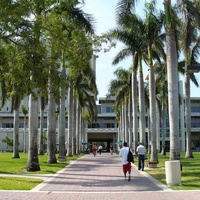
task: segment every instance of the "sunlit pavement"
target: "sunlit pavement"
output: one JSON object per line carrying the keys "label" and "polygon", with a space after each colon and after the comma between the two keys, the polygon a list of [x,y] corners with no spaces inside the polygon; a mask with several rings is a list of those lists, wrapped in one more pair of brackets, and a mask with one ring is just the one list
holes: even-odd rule
{"label": "sunlit pavement", "polygon": [[131,181],[124,180],[121,162],[121,158],[113,154],[107,153],[102,153],[101,155],[97,154],[94,158],[93,154],[89,154],[75,161],[54,175],[43,176],[44,181],[30,191],[0,191],[0,199],[11,200],[35,199],[36,200],[44,199],[46,200],[51,199],[53,200],[58,199],[77,200],[75,199],[88,200],[113,200],[118,199],[127,200],[131,199],[132,200],[167,200],[171,199],[176,200],[198,200],[200,195],[200,190],[196,191],[173,191],[164,185],[160,183],[144,172],[138,171],[136,166],[132,166]]}

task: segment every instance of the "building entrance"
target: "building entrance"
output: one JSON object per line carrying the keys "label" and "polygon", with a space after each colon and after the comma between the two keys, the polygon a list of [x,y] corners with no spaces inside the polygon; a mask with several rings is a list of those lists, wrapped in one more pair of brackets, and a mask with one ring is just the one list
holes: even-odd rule
{"label": "building entrance", "polygon": [[115,134],[113,133],[88,133],[88,142],[92,144],[92,145],[96,145],[97,147],[102,144],[103,148],[102,152],[109,152],[110,150],[110,146],[114,144],[116,139],[114,138]]}

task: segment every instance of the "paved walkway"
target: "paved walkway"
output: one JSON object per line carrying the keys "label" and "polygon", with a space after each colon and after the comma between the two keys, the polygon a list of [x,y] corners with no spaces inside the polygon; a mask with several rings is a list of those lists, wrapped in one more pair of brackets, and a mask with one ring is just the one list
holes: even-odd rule
{"label": "paved walkway", "polygon": [[132,177],[131,181],[124,180],[121,163],[121,158],[114,155],[110,155],[109,153],[103,153],[95,157],[91,154],[89,154],[72,163],[51,177],[43,177],[45,181],[30,191],[0,191],[0,200],[44,200],[60,200],[64,199],[71,200],[115,200],[119,199],[126,200],[141,200],[145,199],[150,200],[166,200],[170,199],[177,200],[195,200],[199,199],[200,191],[173,191],[146,174],[145,172],[140,171],[139,172],[135,166],[132,167]]}

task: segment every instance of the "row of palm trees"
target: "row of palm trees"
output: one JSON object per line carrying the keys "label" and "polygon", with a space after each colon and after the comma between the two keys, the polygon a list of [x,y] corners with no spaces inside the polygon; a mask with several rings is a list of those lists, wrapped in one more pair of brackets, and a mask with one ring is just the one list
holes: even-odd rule
{"label": "row of palm trees", "polygon": [[[22,99],[28,95],[29,99],[28,119],[29,133],[29,142],[27,170],[32,171],[40,170],[38,154],[43,154],[42,144],[43,124],[43,113],[46,106],[48,111],[47,124],[47,141],[48,163],[56,163],[55,149],[56,145],[55,137],[56,133],[56,104],[59,105],[59,156],[65,156],[65,142],[68,141],[67,155],[71,156],[80,151],[80,146],[85,120],[92,123],[97,114],[95,100],[98,93],[94,73],[90,67],[89,61],[93,53],[91,36],[94,35],[93,17],[83,12],[80,7],[84,1],[75,0],[55,1],[49,0],[13,1],[0,1],[0,17],[1,21],[0,50],[1,56],[0,60],[1,74],[1,96],[12,100],[15,119],[14,128],[14,141],[13,158],[19,158],[18,147],[19,117],[19,107]],[[128,120],[121,121],[121,129],[126,130],[125,139],[133,140],[134,150],[137,144],[138,121],[137,114],[139,101],[140,117],[140,140],[144,141],[144,86],[142,64],[144,59],[149,67],[149,95],[151,142],[151,161],[155,161],[157,153],[156,144],[156,100],[154,68],[154,60],[163,61],[167,67],[168,81],[168,97],[170,128],[170,159],[179,159],[178,130],[178,74],[176,70],[178,65],[177,48],[174,29],[175,17],[170,1],[165,1],[166,23],[166,44],[163,43],[161,31],[165,16],[161,12],[158,18],[155,14],[155,6],[154,1],[146,5],[146,20],[139,19],[134,12],[136,1],[120,0],[117,5],[117,29],[112,31],[108,35],[123,42],[127,47],[117,55],[112,63],[117,63],[130,54],[133,59],[131,75],[127,80],[131,87],[127,87],[121,94],[124,98],[117,98],[117,102],[121,107],[117,106],[120,115],[127,116],[127,107],[131,111],[133,117],[129,119],[130,126],[125,124]],[[68,135],[65,139],[65,98],[66,92],[68,99]],[[137,99],[137,70],[140,75],[139,87],[139,94],[140,100]],[[40,133],[38,137],[38,112],[40,108]],[[199,4],[195,1],[191,6],[198,8]],[[164,44],[168,49],[165,57],[164,51]],[[6,98],[2,98],[2,106]],[[133,135],[127,133],[133,131]],[[194,30],[198,30],[196,25]]]}
{"label": "row of palm trees", "polygon": [[[12,101],[12,110],[14,113],[13,154],[13,158],[19,158],[19,113],[21,100],[29,95],[28,118],[28,126],[29,130],[28,139],[28,154],[27,171],[34,171],[40,170],[38,155],[44,153],[43,144],[43,127],[44,109],[47,108],[47,143],[48,163],[57,163],[56,154],[56,105],[59,105],[59,115],[58,119],[59,129],[59,156],[66,156],[65,142],[67,141],[68,145],[67,153],[69,157],[80,152],[81,134],[84,130],[83,127],[84,120],[89,122],[93,121],[97,114],[96,107],[96,98],[98,92],[94,72],[91,68],[90,63],[93,53],[92,39],[95,31],[94,26],[94,20],[92,16],[82,11],[80,7],[84,5],[84,1],[74,0],[76,1],[67,0],[63,1],[51,0],[14,1],[0,1],[0,20],[1,18],[0,51],[1,55],[0,62],[1,74],[0,81],[1,83],[2,107],[6,99]],[[66,115],[65,102],[66,94],[68,98],[68,134],[65,139],[65,119]],[[38,124],[40,124],[40,132],[38,136]],[[40,112],[40,118],[37,117]]]}
{"label": "row of palm trees", "polygon": [[[132,56],[133,61],[130,72],[126,72],[123,70],[116,70],[117,79],[110,82],[109,95],[116,95],[116,109],[119,113],[122,138],[129,141],[135,151],[138,141],[138,109],[139,111],[139,141],[145,143],[145,99],[148,99],[149,109],[149,133],[151,144],[151,156],[150,161],[157,162],[157,124],[161,124],[157,115],[161,112],[162,136],[163,134],[162,145],[162,151],[165,155],[165,131],[165,122],[166,112],[168,112],[170,128],[170,160],[180,159],[179,130],[179,104],[184,101],[179,101],[178,82],[178,71],[185,75],[185,106],[186,142],[186,157],[189,158],[193,157],[191,149],[191,131],[190,98],[190,79],[198,86],[195,76],[187,71],[187,65],[198,65],[199,45],[199,22],[200,17],[199,6],[199,1],[191,1],[187,0],[179,1],[172,9],[171,1],[164,0],[165,13],[161,11],[156,10],[156,1],[153,0],[145,4],[145,14],[144,18],[140,18],[136,13],[136,1],[119,0],[117,5],[116,14],[117,27],[109,31],[107,35],[112,38],[123,43],[125,46],[116,56],[113,61],[113,64],[117,64],[128,56]],[[148,87],[147,98],[145,96],[143,73],[143,63],[147,64],[149,73],[147,78],[148,82],[147,87]],[[127,111],[131,114],[127,115],[132,117],[129,121],[129,134],[128,138],[127,129],[123,124]],[[182,53],[183,61],[178,62],[181,53]],[[130,106],[133,106],[130,112]],[[138,82],[137,79],[137,71],[138,73]]]}

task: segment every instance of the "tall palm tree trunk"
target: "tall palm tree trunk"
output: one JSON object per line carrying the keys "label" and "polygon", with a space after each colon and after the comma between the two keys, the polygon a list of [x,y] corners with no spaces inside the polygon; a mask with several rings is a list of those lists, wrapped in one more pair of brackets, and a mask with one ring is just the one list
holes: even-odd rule
{"label": "tall palm tree trunk", "polygon": [[81,151],[82,149],[81,150],[82,137],[83,131],[83,127],[82,123],[83,125],[82,120],[83,122],[82,117],[82,112],[80,107],[79,110],[80,108],[79,121],[79,131],[78,136],[79,134],[78,139],[79,137],[78,143],[79,141],[78,149],[79,155]]}
{"label": "tall palm tree trunk", "polygon": [[162,148],[161,153],[162,155],[166,155],[165,142],[166,129],[165,118],[165,107],[162,99],[161,117],[161,131],[162,135],[161,133],[162,137]]}
{"label": "tall palm tree trunk", "polygon": [[53,93],[50,92],[49,95],[48,110],[47,127],[47,144],[48,160],[48,164],[57,163],[56,157],[55,152],[56,154],[56,112],[54,111],[56,111],[55,107],[56,109],[55,97],[54,99]]}
{"label": "tall palm tree trunk", "polygon": [[185,158],[193,158],[191,142],[191,109],[190,92],[190,76],[186,71],[185,76],[185,116],[186,132],[186,151]]}
{"label": "tall palm tree trunk", "polygon": [[[65,141],[66,141],[65,136],[65,100],[66,90],[61,84],[60,95],[60,109],[59,126],[59,156],[66,156]],[[61,72],[62,79],[66,78],[66,70],[63,66]]]}
{"label": "tall palm tree trunk", "polygon": [[125,103],[124,110],[124,121],[125,133],[124,131],[125,135],[125,140],[128,144],[129,142],[128,129],[129,125],[128,120],[128,114],[127,103]]}
{"label": "tall palm tree trunk", "polygon": [[177,63],[176,48],[174,32],[169,30],[167,33],[166,37],[167,45],[167,55],[168,83],[168,95],[169,113],[170,133],[170,160],[179,160],[180,158],[179,137],[179,112],[178,91],[178,80]]}
{"label": "tall palm tree trunk", "polygon": [[144,146],[146,146],[145,129],[145,97],[144,86],[143,73],[141,64],[140,62],[139,78],[138,84],[139,92],[138,91],[139,95],[139,128],[140,142],[143,143]]}
{"label": "tall palm tree trunk", "polygon": [[129,99],[129,147],[133,148],[132,147],[133,139],[133,124],[132,109],[132,98],[130,94]]}
{"label": "tall palm tree trunk", "polygon": [[[53,164],[53,163],[57,163],[56,157],[55,152],[56,154],[56,105],[55,98],[53,92],[53,81],[51,77],[49,77],[49,88],[48,101],[47,124],[47,136],[48,134],[47,141],[47,145],[48,159],[48,163]],[[51,72],[51,69],[50,70]]]}
{"label": "tall palm tree trunk", "polygon": [[26,127],[26,116],[24,116],[24,139],[23,137],[24,141],[24,145],[23,152],[26,153],[27,149],[26,143],[27,145],[27,140]]}
{"label": "tall palm tree trunk", "polygon": [[168,97],[169,113],[170,135],[170,160],[180,160],[179,128],[179,108],[178,87],[178,62],[176,46],[174,29],[172,20],[171,11],[171,0],[164,0],[165,11],[166,19],[166,38],[167,60],[167,65],[168,87]]}
{"label": "tall palm tree trunk", "polygon": [[44,155],[44,136],[43,129],[44,115],[44,111],[43,106],[44,108],[43,103],[44,103],[43,101],[43,97],[40,97],[40,130],[39,139],[38,154],[40,155]]}
{"label": "tall palm tree trunk", "polygon": [[80,126],[80,107],[78,103],[78,99],[77,101],[76,106],[76,132],[75,136],[76,134],[75,143],[76,141],[75,146],[75,154],[78,155],[79,153],[79,136],[80,128],[79,130]]}
{"label": "tall palm tree trunk", "polygon": [[72,156],[73,154],[72,150],[73,144],[72,146],[73,136],[73,89],[71,81],[68,89],[68,108],[69,106],[68,115],[68,147],[67,154],[68,156]]}
{"label": "tall palm tree trunk", "polygon": [[137,104],[137,98],[138,100],[137,95],[137,72],[138,71],[134,70],[132,72],[132,103],[133,107],[132,105],[133,111],[133,145],[132,150],[133,148],[133,153],[136,154],[136,150],[138,143],[138,118],[137,113],[138,115]]}
{"label": "tall palm tree trunk", "polygon": [[12,158],[20,158],[19,153],[19,107],[15,109],[14,112],[14,123],[13,138],[13,154]]}
{"label": "tall palm tree trunk", "polygon": [[157,157],[156,138],[156,103],[155,86],[155,82],[153,66],[151,65],[149,68],[149,91],[150,114],[150,124],[151,142],[151,156],[150,161],[155,162],[157,161]]}
{"label": "tall palm tree trunk", "polygon": [[121,111],[121,121],[120,119],[121,123],[121,135],[122,141],[125,141],[126,137],[125,139],[125,119],[124,108],[124,104],[122,104]]}
{"label": "tall palm tree trunk", "polygon": [[77,130],[76,124],[77,118],[76,107],[76,103],[77,103],[75,98],[74,100],[74,94],[73,96],[73,117],[72,122],[73,126],[72,127],[73,136],[72,147],[72,155],[74,155],[76,151],[76,128]]}
{"label": "tall palm tree trunk", "polygon": [[[28,154],[28,158],[27,171],[39,171],[40,169],[39,161],[38,156],[38,118],[38,100],[31,94],[29,97],[29,139]],[[37,96],[37,89],[35,89],[34,92]]]}
{"label": "tall palm tree trunk", "polygon": [[160,123],[161,119],[160,114],[160,109],[158,103],[158,101],[156,101],[156,145],[157,153],[160,152]]}

